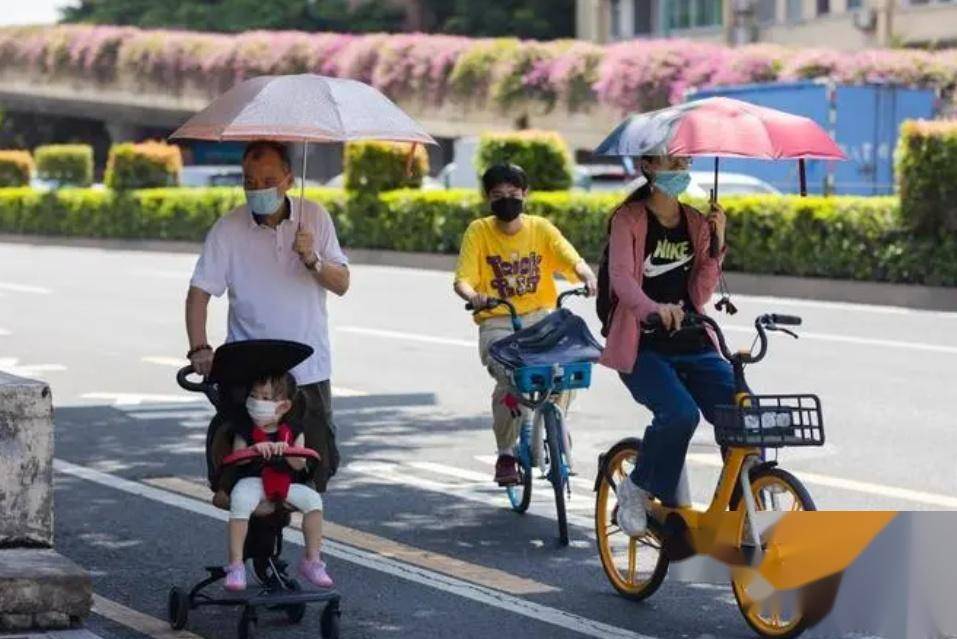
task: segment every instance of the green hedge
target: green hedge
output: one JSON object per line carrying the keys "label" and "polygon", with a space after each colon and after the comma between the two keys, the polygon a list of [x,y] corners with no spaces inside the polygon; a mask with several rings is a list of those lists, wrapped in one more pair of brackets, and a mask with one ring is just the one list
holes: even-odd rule
{"label": "green hedge", "polygon": [[32,171],[34,166],[32,157],[28,151],[16,150],[0,150],[0,187],[12,187],[25,186],[29,184]]}
{"label": "green hedge", "polygon": [[174,186],[178,183],[182,165],[180,147],[159,141],[149,141],[140,143],[124,143],[114,144],[110,150],[103,183],[112,189],[121,190],[129,190],[155,187]]}
{"label": "green hedge", "polygon": [[[917,235],[903,222],[897,198],[750,196],[723,199],[729,218],[727,269],[745,272],[951,286],[957,286],[957,236],[942,232],[932,235]],[[0,232],[82,236],[201,240],[215,219],[244,201],[241,189],[223,187],[206,189],[151,189],[127,192],[67,188],[43,194],[27,188],[0,189]],[[468,222],[488,212],[478,193],[471,190],[443,191],[398,190],[379,194],[352,194],[333,189],[307,189],[306,197],[321,202],[332,214],[345,247],[456,253]],[[620,194],[532,193],[527,211],[551,218],[587,259],[596,260],[604,244],[607,215],[621,199]]]}
{"label": "green hedge", "polygon": [[570,188],[573,180],[573,163],[571,153],[565,141],[557,132],[528,130],[524,131],[485,133],[480,137],[474,163],[480,179],[487,168],[495,164],[509,162],[521,166],[529,176],[530,188],[537,191],[558,191]]}
{"label": "green hedge", "polygon": [[909,223],[919,232],[932,232],[939,229],[957,232],[957,121],[906,121],[901,127],[896,157],[900,196]]}
{"label": "green hedge", "polygon": [[46,145],[37,147],[34,151],[34,156],[38,175],[41,179],[55,181],[61,185],[80,186],[89,186],[93,179],[93,167],[94,163],[92,146],[84,144],[65,144],[61,145]]}
{"label": "green hedge", "polygon": [[429,166],[428,153],[422,145],[416,145],[415,153],[412,159],[411,170],[408,175],[406,169],[411,149],[409,144],[375,141],[347,142],[344,155],[345,175],[345,188],[351,191],[366,191],[377,192],[407,187],[421,187],[423,177],[428,174]]}

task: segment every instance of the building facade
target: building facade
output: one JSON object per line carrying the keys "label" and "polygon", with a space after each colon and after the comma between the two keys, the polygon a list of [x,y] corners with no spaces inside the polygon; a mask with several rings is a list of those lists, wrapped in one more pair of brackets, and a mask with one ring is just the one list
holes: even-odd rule
{"label": "building facade", "polygon": [[889,46],[942,46],[957,45],[957,0],[576,0],[576,31],[579,38],[601,43],[638,38],[678,37],[736,44],[767,42],[799,46],[826,46],[847,49]]}

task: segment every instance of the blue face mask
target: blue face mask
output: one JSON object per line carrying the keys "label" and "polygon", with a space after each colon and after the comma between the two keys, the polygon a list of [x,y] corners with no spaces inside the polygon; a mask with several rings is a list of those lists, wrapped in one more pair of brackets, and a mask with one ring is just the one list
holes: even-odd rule
{"label": "blue face mask", "polygon": [[283,201],[283,197],[279,192],[277,187],[271,187],[269,188],[254,190],[246,189],[245,194],[248,205],[254,214],[263,216],[275,213],[280,207]]}
{"label": "blue face mask", "polygon": [[660,171],[655,174],[654,181],[654,186],[673,197],[677,197],[681,194],[686,191],[691,181],[690,173],[687,171]]}

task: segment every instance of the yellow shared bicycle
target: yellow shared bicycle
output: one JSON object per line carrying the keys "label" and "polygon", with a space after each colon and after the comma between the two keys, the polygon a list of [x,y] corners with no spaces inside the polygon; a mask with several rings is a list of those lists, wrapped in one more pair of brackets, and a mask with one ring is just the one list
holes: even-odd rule
{"label": "yellow shared bicycle", "polygon": [[[840,581],[839,569],[821,572],[810,565],[796,576],[789,572],[791,591],[779,590],[783,581],[769,583],[762,575],[778,576],[782,552],[778,544],[767,543],[782,512],[815,511],[815,504],[801,481],[766,458],[765,451],[788,446],[820,446],[825,443],[820,401],[816,395],[756,395],[749,392],[744,373],[745,366],[761,361],[767,353],[769,331],[780,331],[796,337],[787,327],[801,325],[800,317],[772,314],[762,315],[755,320],[758,350],[750,349],[731,354],[719,325],[706,315],[689,314],[681,330],[712,330],[724,356],[732,363],[737,391],[732,404],[717,408],[714,427],[717,443],[721,446],[724,464],[710,505],[704,511],[686,505],[672,507],[653,499],[648,510],[648,531],[640,537],[628,537],[617,524],[616,486],[629,476],[642,452],[640,438],[622,439],[601,456],[595,484],[596,497],[595,520],[598,550],[605,573],[616,590],[628,599],[641,600],[653,594],[662,584],[671,563],[706,554],[728,566],[731,584],[738,606],[747,623],[762,637],[793,638],[822,619],[829,611]],[[658,330],[647,326],[643,331]]]}

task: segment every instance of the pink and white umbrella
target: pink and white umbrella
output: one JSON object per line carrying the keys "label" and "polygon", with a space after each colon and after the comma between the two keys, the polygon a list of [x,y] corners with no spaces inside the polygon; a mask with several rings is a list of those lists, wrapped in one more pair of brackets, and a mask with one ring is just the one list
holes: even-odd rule
{"label": "pink and white umbrella", "polygon": [[795,159],[800,161],[803,194],[806,190],[803,160],[808,159],[843,160],[847,157],[822,127],[809,118],[725,97],[713,97],[627,117],[594,151],[595,155],[616,156],[667,155],[751,158],[768,160]]}

